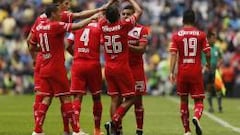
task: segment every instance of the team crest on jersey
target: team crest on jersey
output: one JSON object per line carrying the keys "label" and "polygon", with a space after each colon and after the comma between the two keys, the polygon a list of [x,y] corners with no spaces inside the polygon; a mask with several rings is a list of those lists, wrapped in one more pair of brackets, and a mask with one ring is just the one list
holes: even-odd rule
{"label": "team crest on jersey", "polygon": [[140,35],[142,28],[140,27],[134,27],[130,32],[129,30],[128,36],[130,36],[134,38],[138,38],[137,39],[141,36]]}

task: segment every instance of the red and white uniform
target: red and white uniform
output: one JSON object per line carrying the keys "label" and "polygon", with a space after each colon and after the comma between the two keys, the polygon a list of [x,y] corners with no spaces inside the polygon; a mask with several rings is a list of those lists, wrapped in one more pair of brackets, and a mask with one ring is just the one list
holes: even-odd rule
{"label": "red and white uniform", "polygon": [[98,23],[90,23],[85,27],[76,31],[75,31],[68,36],[68,40],[72,45],[74,41],[74,55],[72,67],[71,71],[72,75],[71,82],[71,87],[70,89],[71,93],[75,93],[86,94],[88,88],[93,95],[101,93],[102,83],[102,77],[100,59],[100,46],[101,32],[98,26]]}
{"label": "red and white uniform", "polygon": [[100,20],[99,23],[101,30],[103,33],[103,37],[105,53],[106,64],[105,65],[105,74],[107,82],[108,90],[108,94],[111,95],[119,95],[126,96],[135,95],[134,88],[134,81],[129,64],[129,52],[128,41],[128,37],[127,33],[135,26],[136,21],[136,17],[134,16],[125,20],[119,20],[119,21],[112,24],[110,23],[105,19]]}
{"label": "red and white uniform", "polygon": [[40,70],[41,84],[40,90],[39,91],[44,94],[52,96],[58,96],[62,95],[69,94],[69,82],[67,78],[67,73],[64,64],[65,59],[64,56],[64,49],[65,51],[64,43],[63,39],[64,41],[65,32],[67,32],[71,30],[72,23],[56,22],[50,22],[49,20],[45,20],[47,21],[42,22],[37,25],[36,26],[35,33],[33,37],[34,41],[37,41],[41,48],[42,58]]}
{"label": "red and white uniform", "polygon": [[173,34],[172,39],[171,48],[170,46],[170,51],[173,51],[178,52],[179,57],[178,60],[178,65],[177,86],[177,91],[179,95],[186,95],[191,94],[192,98],[203,98],[205,97],[204,93],[203,78],[202,79],[201,53],[202,51],[206,53],[210,51],[210,48],[204,32],[200,31],[194,27],[184,27],[184,28],[180,30]]}
{"label": "red and white uniform", "polygon": [[[39,90],[40,86],[40,67],[42,59],[42,55],[41,52],[39,52],[36,57],[36,58],[35,62],[36,60],[34,71],[34,86],[35,84],[34,88],[35,90]],[[44,14],[42,14],[37,18],[32,27],[31,30],[32,35],[34,35],[36,27],[38,24],[47,20],[47,18],[46,14],[42,13]],[[62,13],[61,11],[61,21],[66,22],[70,22],[68,23],[72,22],[73,15],[72,13],[67,11],[63,11]],[[37,44],[35,43],[37,42],[32,39],[30,39],[30,43],[31,41],[33,44]]]}
{"label": "red and white uniform", "polygon": [[[137,95],[142,95],[146,94],[146,81],[144,69],[143,60],[142,55],[143,57],[143,53],[137,53],[130,50],[129,53],[129,63],[131,70],[132,73],[134,78],[135,84],[135,90]],[[141,43],[142,43],[146,44],[147,42],[148,31],[146,27],[143,26],[138,24],[132,30],[128,32],[128,44],[132,45],[137,46]]]}

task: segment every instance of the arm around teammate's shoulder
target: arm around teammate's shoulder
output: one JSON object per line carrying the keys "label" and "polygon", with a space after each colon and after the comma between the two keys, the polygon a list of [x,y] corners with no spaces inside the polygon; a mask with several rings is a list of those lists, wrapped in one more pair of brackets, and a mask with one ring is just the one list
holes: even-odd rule
{"label": "arm around teammate's shoulder", "polygon": [[85,26],[91,22],[93,20],[94,20],[98,19],[99,15],[99,13],[95,14],[88,18],[78,22],[79,23],[72,23],[72,28],[70,29],[75,30],[76,30],[81,28]]}

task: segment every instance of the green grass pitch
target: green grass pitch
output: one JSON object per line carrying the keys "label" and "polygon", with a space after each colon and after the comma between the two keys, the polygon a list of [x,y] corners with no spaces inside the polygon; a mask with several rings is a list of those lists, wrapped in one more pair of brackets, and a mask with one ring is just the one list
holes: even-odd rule
{"label": "green grass pitch", "polygon": [[[145,110],[144,133],[146,135],[183,135],[183,130],[180,119],[179,114],[179,110],[178,104],[172,101],[167,97],[159,97],[145,96],[144,99]],[[0,96],[0,135],[31,135],[33,127],[32,105],[34,100],[34,96],[30,95],[24,95],[22,96]],[[54,100],[47,114],[44,126],[44,130],[46,135],[62,135],[62,122],[60,112],[60,107],[58,99],[54,99]],[[215,112],[214,115],[220,118],[234,126],[240,128],[240,99],[223,99],[223,106],[224,112],[222,113]],[[235,135],[240,134],[235,132],[228,128],[225,128],[209,118],[205,115],[202,116],[201,123],[203,130],[203,135]],[[82,105],[81,118],[80,122],[81,124],[81,128],[86,132],[92,134],[93,130],[92,103],[90,95],[84,97]],[[135,135],[135,119],[134,114],[132,108],[126,115],[123,120],[124,135]],[[109,112],[110,98],[107,96],[102,96],[103,106],[102,125],[110,119]],[[191,123],[191,128],[194,134],[194,129]],[[217,110],[215,99],[215,110]],[[105,132],[103,125],[101,129]],[[207,111],[207,106],[205,108]],[[193,112],[191,109],[191,114]]]}

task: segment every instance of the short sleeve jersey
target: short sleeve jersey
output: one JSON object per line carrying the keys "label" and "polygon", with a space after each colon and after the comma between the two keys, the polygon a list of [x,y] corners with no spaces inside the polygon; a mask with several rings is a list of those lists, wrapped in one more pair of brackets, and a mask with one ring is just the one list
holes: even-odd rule
{"label": "short sleeve jersey", "polygon": [[[138,24],[133,28],[133,29],[128,32],[128,44],[136,46],[140,45],[138,44],[141,43],[146,43],[148,42],[147,38],[148,34],[148,31],[146,27],[142,25]],[[129,53],[129,62],[130,66],[133,65],[133,66],[136,65],[143,65],[143,61],[142,57],[143,53],[137,53],[130,50]]]}
{"label": "short sleeve jersey", "polygon": [[[36,20],[31,29],[32,35],[34,36],[36,30],[35,30],[37,25],[41,23],[42,22],[46,21],[47,19],[46,13],[45,15],[44,13],[40,15]],[[71,23],[72,21],[73,15],[72,13],[67,11],[63,11],[62,13],[61,11],[61,20],[62,22],[66,22]],[[42,56],[41,53],[38,53],[37,58],[36,58],[38,62],[42,63],[41,62],[42,60]],[[31,40],[30,38],[30,42],[33,44],[36,44],[37,43],[36,39],[35,41],[33,37]]]}
{"label": "short sleeve jersey", "polygon": [[210,51],[210,47],[207,40],[206,36],[204,32],[200,31],[194,27],[184,27],[184,28],[178,31],[172,35],[172,40],[170,48],[170,51],[173,51],[178,52],[178,73],[181,74],[194,74],[196,75],[201,74],[201,53],[202,51],[206,53]]}
{"label": "short sleeve jersey", "polygon": [[114,68],[119,67],[119,65],[129,64],[128,63],[129,52],[128,43],[128,37],[127,33],[135,26],[136,21],[136,17],[134,16],[124,20],[120,20],[114,23],[110,23],[104,18],[98,22],[101,30],[103,34],[104,49],[106,62],[106,67],[110,67]]}
{"label": "short sleeve jersey", "polygon": [[68,36],[67,40],[71,43],[75,42],[74,43],[74,61],[83,60],[94,60],[99,61],[100,50],[100,46],[101,32],[98,26],[98,23],[91,23],[89,24],[83,28],[76,31],[75,31]]}
{"label": "short sleeve jersey", "polygon": [[42,57],[41,69],[41,73],[44,77],[44,75],[50,75],[55,72],[52,71],[57,71],[55,70],[64,67],[64,60],[65,62],[64,53],[64,41],[65,32],[67,32],[71,30],[72,23],[56,22],[51,22],[48,20],[47,20],[41,23],[36,26],[35,36],[34,37],[39,44],[41,49]]}

